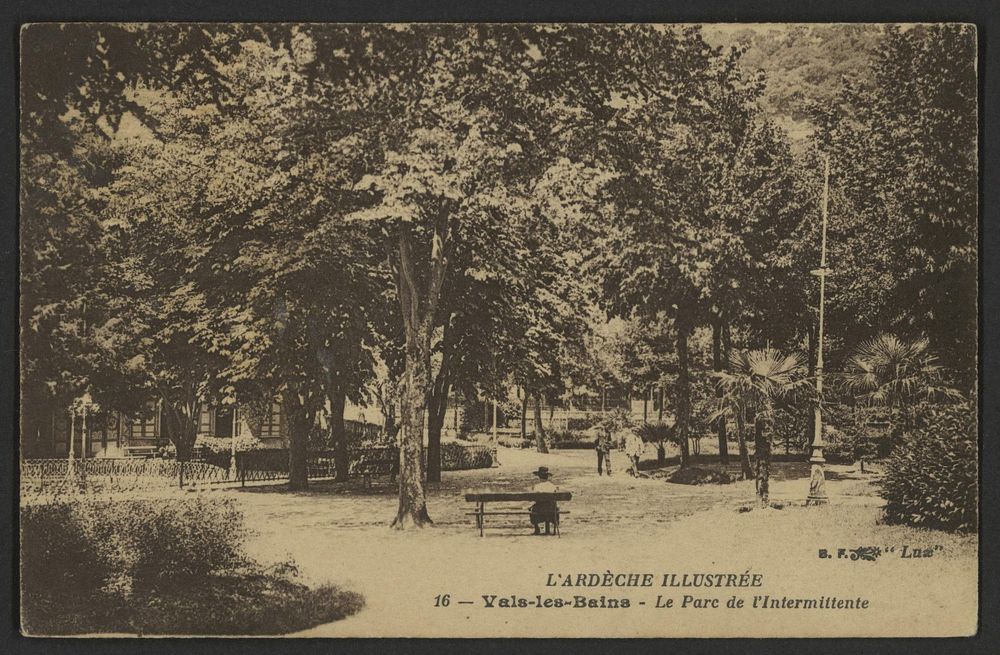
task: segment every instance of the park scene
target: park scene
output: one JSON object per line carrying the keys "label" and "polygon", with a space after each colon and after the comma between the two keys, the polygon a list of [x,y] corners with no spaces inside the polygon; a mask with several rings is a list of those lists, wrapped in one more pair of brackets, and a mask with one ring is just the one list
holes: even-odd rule
{"label": "park scene", "polygon": [[[975,633],[978,604],[977,42],[968,25],[202,24],[27,24],[20,33],[20,565],[22,631],[31,635],[536,636],[943,636]],[[700,619],[713,600],[705,589],[639,597],[649,608],[621,608],[619,587],[558,591],[588,610],[527,610],[517,599],[540,603],[558,576],[647,572],[758,575],[767,598],[867,598],[875,610],[835,619],[821,612],[772,615],[763,607]]]}

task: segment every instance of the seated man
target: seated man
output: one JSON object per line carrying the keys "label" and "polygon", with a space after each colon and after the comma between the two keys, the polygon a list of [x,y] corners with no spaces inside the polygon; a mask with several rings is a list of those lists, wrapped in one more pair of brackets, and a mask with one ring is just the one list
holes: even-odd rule
{"label": "seated man", "polygon": [[[530,509],[530,519],[533,526],[535,535],[541,535],[539,525],[544,522],[546,535],[551,534],[550,527],[556,520],[556,511],[557,507],[555,501],[549,500],[543,500],[534,503]],[[533,486],[532,491],[541,492],[558,492],[558,487],[550,481],[550,474],[548,468],[542,465],[533,473],[541,479]]]}

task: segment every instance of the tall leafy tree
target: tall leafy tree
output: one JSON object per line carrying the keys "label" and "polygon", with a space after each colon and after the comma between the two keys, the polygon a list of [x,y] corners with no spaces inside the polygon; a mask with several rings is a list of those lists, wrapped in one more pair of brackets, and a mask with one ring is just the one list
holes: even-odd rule
{"label": "tall leafy tree", "polygon": [[839,273],[831,282],[831,329],[841,331],[845,355],[856,345],[878,331],[890,331],[910,340],[925,334],[950,367],[962,373],[962,385],[971,384],[975,369],[976,335],[975,299],[977,200],[975,32],[968,25],[929,25],[911,28],[887,27],[883,41],[873,54],[869,85],[847,80],[835,102],[815,106],[816,144],[831,157],[831,221],[842,211],[841,231],[831,243],[831,257]]}
{"label": "tall leafy tree", "polygon": [[[422,483],[423,461],[422,437],[427,399],[432,386],[431,369],[432,341],[456,239],[464,224],[476,217],[501,221],[508,208],[517,204],[515,186],[510,184],[525,156],[526,133],[520,131],[523,109],[517,104],[527,58],[525,46],[505,41],[502,48],[494,26],[383,26],[369,36],[385,47],[368,88],[375,104],[384,108],[383,122],[373,134],[380,156],[356,187],[371,192],[373,203],[352,217],[382,224],[406,340],[402,400],[399,508],[393,525],[402,528],[430,523]],[[381,68],[388,68],[392,73],[383,77]]]}

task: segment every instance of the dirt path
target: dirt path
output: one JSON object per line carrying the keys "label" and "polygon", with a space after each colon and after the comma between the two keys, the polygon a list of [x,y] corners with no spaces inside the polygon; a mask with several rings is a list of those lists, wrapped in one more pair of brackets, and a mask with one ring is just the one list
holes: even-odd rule
{"label": "dirt path", "polygon": [[[228,492],[237,498],[258,533],[251,545],[252,554],[268,559],[294,558],[309,582],[330,581],[364,593],[368,605],[361,613],[346,620],[306,631],[309,636],[407,636],[524,634],[531,635],[618,635],[749,634],[761,626],[759,615],[734,611],[727,621],[702,623],[692,609],[672,612],[647,608],[595,612],[484,608],[483,595],[535,597],[540,594],[633,595],[635,602],[655,603],[656,590],[588,589],[565,590],[546,587],[548,573],[663,572],[760,572],[766,576],[765,593],[869,594],[881,609],[858,618],[855,634],[875,634],[889,626],[909,627],[917,635],[941,625],[940,607],[975,608],[975,543],[942,534],[947,547],[937,561],[901,564],[898,558],[848,567],[838,561],[844,576],[809,582],[806,572],[816,567],[819,547],[856,546],[913,539],[913,530],[876,526],[878,499],[872,495],[869,483],[844,467],[829,467],[830,507],[801,509],[807,489],[807,465],[778,463],[773,490],[774,499],[787,502],[787,510],[737,513],[738,506],[753,504],[753,482],[695,487],[625,476],[597,477],[591,451],[562,451],[543,456],[529,451],[502,450],[499,468],[446,473],[442,482],[428,487],[428,506],[436,525],[423,531],[400,533],[386,528],[396,508],[395,487],[382,480],[368,491],[361,485],[316,484],[308,493],[292,494],[275,487]],[[561,539],[533,537],[524,518],[488,530],[484,539],[474,530],[463,490],[490,488],[526,489],[534,482],[532,472],[541,463],[550,468],[559,487],[574,492]],[[803,614],[773,625],[773,634],[795,634],[807,630],[833,635],[835,627],[818,614]],[[920,575],[929,597],[914,602],[912,578]],[[434,608],[435,598],[448,593],[451,606]]]}

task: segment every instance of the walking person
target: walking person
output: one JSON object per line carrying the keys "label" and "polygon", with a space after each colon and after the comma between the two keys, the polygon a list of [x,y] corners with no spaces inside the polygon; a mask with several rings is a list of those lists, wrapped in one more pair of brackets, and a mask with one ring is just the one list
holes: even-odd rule
{"label": "walking person", "polygon": [[640,458],[643,452],[644,444],[641,438],[634,429],[628,428],[626,432],[624,443],[624,451],[629,463],[629,474],[634,477],[638,477],[639,473],[638,467]]}
{"label": "walking person", "polygon": [[612,442],[610,430],[607,426],[601,426],[599,434],[595,444],[595,448],[597,453],[597,471],[599,476],[605,472],[609,477],[611,474],[611,467],[610,456],[612,448]]}

